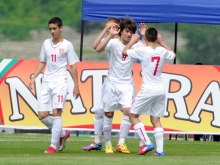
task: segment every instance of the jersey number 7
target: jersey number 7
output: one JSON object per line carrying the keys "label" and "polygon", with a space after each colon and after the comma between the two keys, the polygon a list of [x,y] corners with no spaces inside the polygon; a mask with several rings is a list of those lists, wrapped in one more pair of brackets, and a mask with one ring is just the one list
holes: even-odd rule
{"label": "jersey number 7", "polygon": [[156,56],[151,58],[151,62],[157,61],[156,62],[156,64],[153,75],[155,76],[157,72],[159,63],[160,61],[160,56]]}

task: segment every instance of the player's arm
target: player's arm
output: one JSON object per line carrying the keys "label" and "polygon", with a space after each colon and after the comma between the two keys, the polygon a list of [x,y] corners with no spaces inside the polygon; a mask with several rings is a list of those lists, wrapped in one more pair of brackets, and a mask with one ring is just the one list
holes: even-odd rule
{"label": "player's arm", "polygon": [[169,51],[172,51],[175,55],[176,58],[176,55],[174,51],[164,42],[161,35],[159,34],[158,33],[157,39],[157,43],[161,45],[163,47]]}
{"label": "player's arm", "polygon": [[29,89],[32,89],[32,85],[34,84],[35,79],[41,72],[45,66],[46,64],[46,62],[42,62],[40,61],[33,75],[30,80],[29,85]]}
{"label": "player's arm", "polygon": [[73,94],[75,97],[76,100],[80,95],[79,87],[78,82],[78,74],[77,70],[76,63],[72,65],[70,65],[71,76],[72,75],[74,83]]}
{"label": "player's arm", "polygon": [[94,48],[92,49],[96,49],[96,48],[99,44],[106,33],[109,29],[110,27],[111,29],[111,26],[115,23],[108,23],[98,36],[96,38],[93,43],[92,47]]}
{"label": "player's arm", "polygon": [[139,35],[137,34],[133,34],[130,41],[125,47],[122,52],[123,57],[124,56],[127,56],[127,50],[130,49],[131,49],[132,45],[138,42],[139,40]]}
{"label": "player's arm", "polygon": [[116,25],[111,26],[111,29],[109,33],[105,39],[101,42],[100,42],[96,48],[97,53],[98,52],[100,52],[104,51],[106,46],[111,38],[116,35],[120,32],[119,26],[115,24]]}

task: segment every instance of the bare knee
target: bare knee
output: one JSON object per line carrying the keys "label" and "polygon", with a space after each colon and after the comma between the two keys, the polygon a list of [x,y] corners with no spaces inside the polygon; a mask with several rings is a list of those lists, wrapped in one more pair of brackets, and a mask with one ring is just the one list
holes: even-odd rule
{"label": "bare knee", "polygon": [[38,114],[38,119],[41,120],[42,120],[48,116],[50,114],[46,111],[39,111]]}
{"label": "bare knee", "polygon": [[105,112],[105,116],[109,118],[113,118],[114,114],[114,112]]}
{"label": "bare knee", "polygon": [[123,111],[123,115],[128,116],[130,115],[130,108],[124,108]]}

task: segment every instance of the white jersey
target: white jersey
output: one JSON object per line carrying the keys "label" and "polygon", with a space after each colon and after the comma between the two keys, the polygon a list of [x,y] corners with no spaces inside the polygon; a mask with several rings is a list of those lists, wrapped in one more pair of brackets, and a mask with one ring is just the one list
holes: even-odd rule
{"label": "white jersey", "polygon": [[149,89],[154,93],[155,92],[162,90],[164,87],[162,80],[161,71],[162,73],[162,68],[164,64],[165,60],[172,60],[175,58],[175,54],[171,51],[169,51],[166,49],[162,47],[158,47],[154,49],[148,46],[146,47],[139,47],[135,49],[131,49],[127,50],[127,55],[130,57],[136,58],[136,59],[140,60],[142,67],[142,87]]}
{"label": "white jersey", "polygon": [[[105,49],[109,64],[108,76],[107,76],[110,81],[116,83],[131,83],[132,79],[132,75],[131,71],[133,62],[133,58],[129,56],[124,56],[123,57],[122,52],[125,46],[118,38],[114,38],[116,39],[111,39],[106,46]],[[147,47],[145,45],[141,43],[138,43],[133,46],[134,47],[144,46]]]}
{"label": "white jersey", "polygon": [[68,41],[64,39],[63,41],[54,46],[53,47],[53,43],[52,39],[48,39],[44,41],[40,54],[40,61],[42,62],[46,62],[46,69],[44,74],[43,81],[50,82],[65,80],[67,79],[66,73],[67,67],[68,61],[70,65],[72,65],[79,61],[79,60],[75,52],[72,44]]}

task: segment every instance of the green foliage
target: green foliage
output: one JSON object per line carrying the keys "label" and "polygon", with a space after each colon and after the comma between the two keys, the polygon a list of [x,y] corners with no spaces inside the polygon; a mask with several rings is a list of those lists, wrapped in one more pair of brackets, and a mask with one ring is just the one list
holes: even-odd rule
{"label": "green foliage", "polygon": [[73,27],[79,31],[79,26],[81,22],[81,0],[17,0],[19,1],[11,0],[2,0],[0,3],[0,13],[1,17],[0,26],[0,32],[6,39],[15,40],[21,40],[28,39],[30,30],[35,29],[44,29],[48,28],[48,24],[49,19],[55,16],[60,17],[63,21],[63,25]]}
{"label": "green foliage", "polygon": [[220,37],[219,39],[220,33],[220,27],[216,25],[194,25],[187,24],[183,25],[180,25],[180,28],[184,30],[180,31],[183,33],[183,37],[189,41],[186,43],[185,50],[181,52],[178,52],[178,57],[180,60],[186,64],[193,64],[197,62],[200,62],[207,65],[215,65],[220,64],[219,60],[220,56],[220,47],[219,49],[220,41]]}

